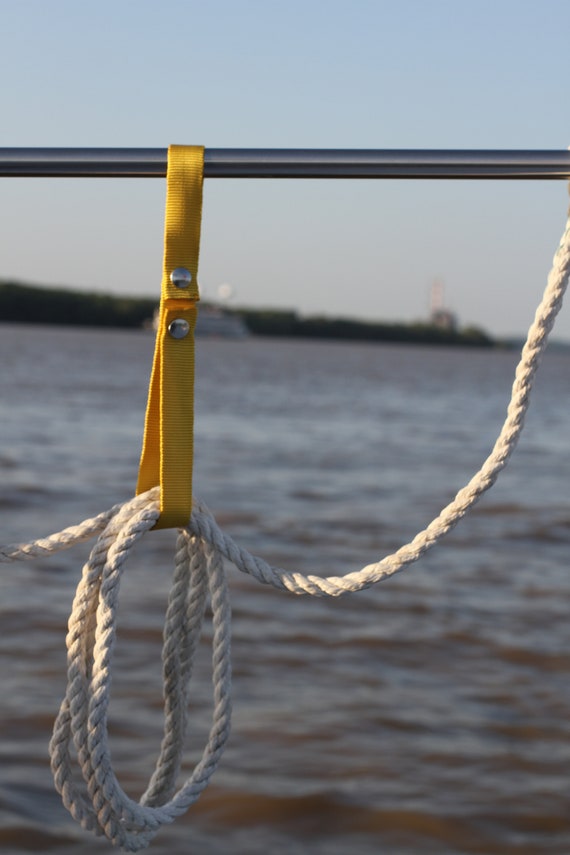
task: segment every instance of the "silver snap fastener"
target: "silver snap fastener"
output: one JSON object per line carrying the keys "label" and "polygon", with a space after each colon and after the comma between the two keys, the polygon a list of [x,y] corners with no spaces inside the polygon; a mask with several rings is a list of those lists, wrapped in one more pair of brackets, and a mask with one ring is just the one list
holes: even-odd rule
{"label": "silver snap fastener", "polygon": [[183,267],[178,267],[171,272],[170,277],[171,283],[177,288],[183,289],[188,287],[192,280],[192,275],[189,270]]}
{"label": "silver snap fastener", "polygon": [[175,339],[182,339],[188,335],[190,328],[189,323],[184,319],[175,319],[168,325],[168,331],[171,337]]}

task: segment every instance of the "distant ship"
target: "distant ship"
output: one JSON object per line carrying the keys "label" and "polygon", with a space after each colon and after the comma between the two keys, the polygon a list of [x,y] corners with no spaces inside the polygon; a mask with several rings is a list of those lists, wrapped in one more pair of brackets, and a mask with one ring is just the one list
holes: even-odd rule
{"label": "distant ship", "polygon": [[210,304],[199,305],[195,330],[195,336],[206,337],[241,339],[248,337],[250,333],[242,318],[237,315],[229,313],[218,306]]}

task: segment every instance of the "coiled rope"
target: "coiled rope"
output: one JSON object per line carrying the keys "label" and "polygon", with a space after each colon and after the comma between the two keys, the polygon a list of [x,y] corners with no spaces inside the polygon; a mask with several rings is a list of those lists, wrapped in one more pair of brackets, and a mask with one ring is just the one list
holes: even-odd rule
{"label": "coiled rope", "polygon": [[[218,764],[230,729],[230,608],[223,558],[259,581],[296,594],[334,596],[362,590],[412,564],[441,540],[495,482],[514,450],[522,430],[534,376],[562,302],[570,273],[570,221],[569,217],[541,300],[518,363],[505,421],[492,451],[476,474],[428,526],[393,554],[347,575],[322,577],[277,569],[246,551],[220,530],[206,506],[195,500],[188,527],[179,530],[176,548],[174,581],[169,599],[164,633],[163,666],[165,709],[164,737],[156,767],[140,803],[129,798],[119,785],[112,768],[107,733],[110,677],[116,628],[116,613],[121,576],[131,548],[156,522],[160,513],[158,488],[150,489],[124,504],[46,538],[25,544],[0,547],[0,563],[39,558],[98,536],[82,574],[73,605],[67,638],[68,684],[49,747],[55,784],[67,808],[81,825],[130,852],[145,848],[163,824],[171,822],[197,800]],[[186,711],[193,658],[199,639],[208,592],[212,607],[214,712],[210,734],[201,759],[186,782],[176,791],[186,728]],[[73,778],[72,743],[83,784]]]}

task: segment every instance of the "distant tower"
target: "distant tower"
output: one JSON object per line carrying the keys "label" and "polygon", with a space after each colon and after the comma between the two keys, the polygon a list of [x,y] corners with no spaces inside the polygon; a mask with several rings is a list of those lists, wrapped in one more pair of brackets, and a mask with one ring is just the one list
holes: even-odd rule
{"label": "distant tower", "polygon": [[435,279],[432,284],[431,290],[430,309],[430,317],[444,308],[444,285],[442,279]]}
{"label": "distant tower", "polygon": [[444,304],[444,285],[442,280],[437,279],[432,283],[430,306],[430,316],[429,321],[431,325],[445,330],[454,331],[457,327],[457,319],[453,312],[446,308]]}

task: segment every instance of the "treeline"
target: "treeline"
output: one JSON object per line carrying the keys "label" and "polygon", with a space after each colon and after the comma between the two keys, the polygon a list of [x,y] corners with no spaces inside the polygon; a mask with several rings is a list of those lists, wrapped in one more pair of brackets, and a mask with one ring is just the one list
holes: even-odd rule
{"label": "treeline", "polygon": [[11,322],[113,327],[129,327],[138,328],[151,321],[157,304],[156,299],[119,297],[104,294],[80,292],[66,289],[41,287],[5,281],[0,283],[0,322]]}
{"label": "treeline", "polygon": [[[115,296],[105,294],[80,292],[69,289],[41,287],[9,281],[0,281],[0,322],[34,323],[85,326],[140,328],[151,323],[159,299]],[[473,327],[456,330],[445,329],[425,323],[404,324],[400,323],[368,322],[343,318],[303,317],[294,311],[242,308],[227,310],[242,317],[251,334],[279,337],[443,345],[481,347],[491,347],[496,344],[484,331]]]}
{"label": "treeline", "polygon": [[459,330],[445,329],[425,323],[417,323],[405,324],[401,323],[367,322],[343,318],[311,317],[301,317],[293,311],[258,310],[240,309],[239,313],[252,334],[275,336],[362,341],[482,347],[491,347],[495,345],[494,340],[483,331],[474,327],[469,327]]}

